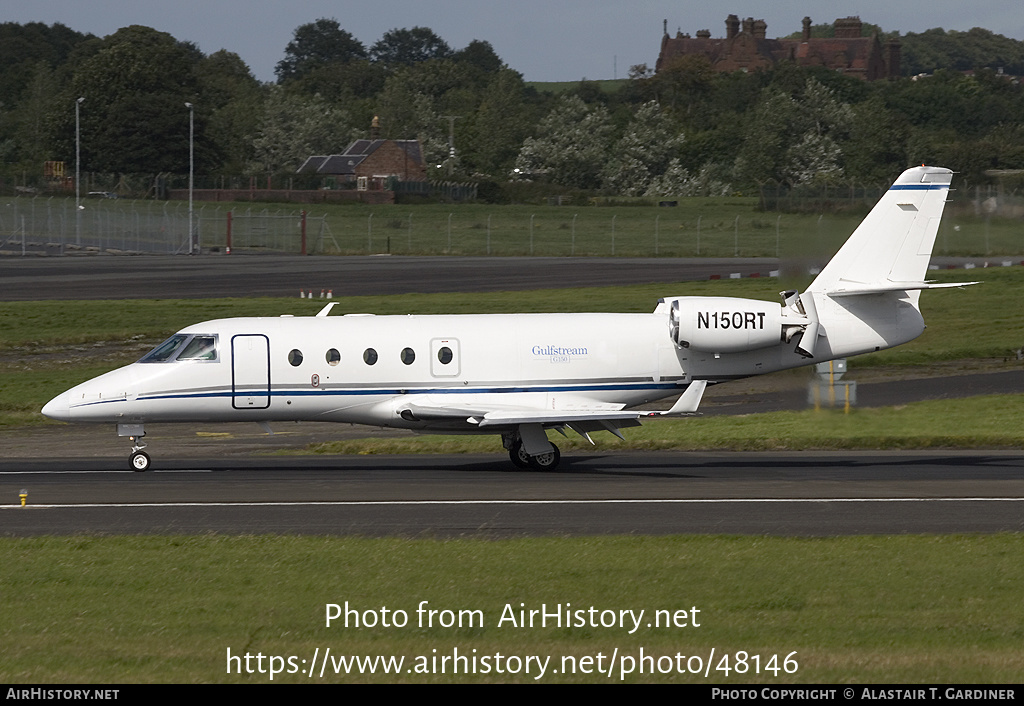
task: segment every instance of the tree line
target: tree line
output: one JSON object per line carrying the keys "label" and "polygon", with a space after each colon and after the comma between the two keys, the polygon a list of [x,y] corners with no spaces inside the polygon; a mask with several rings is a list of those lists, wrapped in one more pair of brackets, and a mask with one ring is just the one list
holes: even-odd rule
{"label": "tree line", "polygon": [[[189,109],[193,105],[196,175],[259,176],[292,175],[308,155],[340,153],[353,139],[367,137],[372,117],[379,116],[382,137],[420,140],[429,166],[444,165],[461,179],[489,185],[481,194],[499,194],[509,181],[543,190],[576,189],[623,195],[699,195],[747,192],[769,183],[789,187],[855,182],[884,183],[910,164],[930,163],[954,168],[970,183],[984,182],[987,169],[1024,169],[1024,90],[1013,74],[1024,73],[1024,43],[978,29],[963,33],[935,30],[901,37],[905,66],[914,76],[869,83],[827,70],[782,63],[767,71],[720,74],[702,57],[686,56],[655,74],[643,65],[632,67],[627,81],[581,83],[557,94],[531,86],[482,39],[456,50],[429,28],[393,29],[368,47],[330,18],[298,26],[276,67],[276,82],[261,83],[237,54],[223,50],[206,55],[193,45],[146,26],[129,26],[101,39],[60,25],[0,23],[0,174],[16,181],[41,179],[44,161],[59,160],[73,166],[75,155],[75,101],[80,98],[81,168],[109,174],[187,174],[189,161]],[[449,152],[449,131],[454,128],[454,153]]]}

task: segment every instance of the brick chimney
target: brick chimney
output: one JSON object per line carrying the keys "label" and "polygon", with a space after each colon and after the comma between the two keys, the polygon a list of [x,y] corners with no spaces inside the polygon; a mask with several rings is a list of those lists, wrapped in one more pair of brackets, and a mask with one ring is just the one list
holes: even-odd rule
{"label": "brick chimney", "polygon": [[898,38],[894,38],[886,43],[886,62],[887,76],[890,78],[899,78],[901,70],[901,43]]}
{"label": "brick chimney", "polygon": [[862,22],[859,17],[854,16],[835,20],[835,38],[861,38]]}
{"label": "brick chimney", "polygon": [[726,39],[732,39],[736,37],[739,31],[739,18],[734,14],[730,14],[725,22],[726,26]]}
{"label": "brick chimney", "polygon": [[812,22],[810,16],[805,16],[803,19],[802,42],[808,42],[811,36],[811,26]]}

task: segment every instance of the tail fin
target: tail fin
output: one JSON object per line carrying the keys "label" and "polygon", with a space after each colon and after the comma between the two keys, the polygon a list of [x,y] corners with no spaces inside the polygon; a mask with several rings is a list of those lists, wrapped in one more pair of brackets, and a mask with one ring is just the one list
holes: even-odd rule
{"label": "tail fin", "polygon": [[922,166],[908,169],[899,177],[806,291],[836,296],[925,289],[930,287],[924,281],[939,224],[951,183],[952,171],[946,168]]}

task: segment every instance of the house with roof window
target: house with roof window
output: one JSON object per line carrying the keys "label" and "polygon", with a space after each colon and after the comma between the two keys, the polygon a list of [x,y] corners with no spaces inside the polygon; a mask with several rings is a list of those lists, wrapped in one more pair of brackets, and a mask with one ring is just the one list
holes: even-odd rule
{"label": "house with roof window", "polygon": [[[389,182],[395,180],[405,182],[427,180],[426,169],[419,140],[396,140],[375,138],[355,140],[342,154],[311,156],[296,170],[298,174],[310,175],[315,174],[334,179],[337,185],[354,183],[359,191],[387,190]],[[375,117],[374,126],[374,136],[377,131],[377,122]]]}

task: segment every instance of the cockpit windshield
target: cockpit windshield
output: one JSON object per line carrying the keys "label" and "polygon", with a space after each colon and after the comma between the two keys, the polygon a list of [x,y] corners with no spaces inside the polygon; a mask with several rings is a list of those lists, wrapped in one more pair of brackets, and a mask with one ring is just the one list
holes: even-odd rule
{"label": "cockpit windshield", "polygon": [[216,360],[217,356],[216,336],[196,335],[192,339],[184,348],[177,358],[178,361],[187,360]]}
{"label": "cockpit windshield", "polygon": [[137,362],[144,363],[161,363],[187,361],[218,361],[217,335],[189,334],[175,334],[159,345]]}

